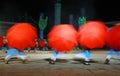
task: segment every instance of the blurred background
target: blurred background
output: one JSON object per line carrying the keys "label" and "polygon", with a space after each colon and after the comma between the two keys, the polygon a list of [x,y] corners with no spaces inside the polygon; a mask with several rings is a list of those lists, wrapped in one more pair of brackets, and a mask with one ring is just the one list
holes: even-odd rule
{"label": "blurred background", "polygon": [[86,17],[87,20],[99,20],[103,21],[109,26],[111,26],[115,24],[113,23],[119,22],[120,18],[120,13],[119,9],[120,9],[118,0],[104,1],[106,0],[28,0],[30,1],[24,0],[1,0],[0,3],[0,35],[5,35],[6,31],[10,26],[16,22],[27,22],[31,23],[36,27],[37,27],[39,31],[38,25],[39,21],[39,20],[41,13],[45,18],[46,16],[48,17],[48,21],[47,26],[45,29],[45,31],[44,33],[46,38],[46,35],[52,27],[53,26],[58,23],[72,23],[77,29],[78,27],[78,18],[83,16]]}

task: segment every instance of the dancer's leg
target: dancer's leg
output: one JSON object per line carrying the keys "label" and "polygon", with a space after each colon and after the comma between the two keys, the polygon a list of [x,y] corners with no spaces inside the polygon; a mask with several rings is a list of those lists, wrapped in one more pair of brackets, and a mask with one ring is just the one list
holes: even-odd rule
{"label": "dancer's leg", "polygon": [[112,56],[115,52],[115,50],[114,49],[110,49],[107,54],[106,59],[104,63],[107,64],[109,64],[109,62]]}
{"label": "dancer's leg", "polygon": [[106,59],[109,59],[110,60],[112,56],[115,52],[115,50],[114,49],[110,49],[107,54]]}
{"label": "dancer's leg", "polygon": [[84,54],[85,52],[85,61],[90,61],[90,53],[91,55],[90,50],[85,50]]}
{"label": "dancer's leg", "polygon": [[60,54],[55,50],[54,50],[50,61],[48,62],[51,64],[55,64],[56,59],[58,54]]}
{"label": "dancer's leg", "polygon": [[87,49],[84,51],[85,57],[84,65],[85,64],[86,65],[90,65],[89,60],[90,62],[90,55],[91,57],[90,53],[91,54],[89,49]]}
{"label": "dancer's leg", "polygon": [[54,49],[51,59],[55,61],[56,61],[57,56],[59,53],[55,50]]}
{"label": "dancer's leg", "polygon": [[18,54],[19,56],[18,57],[23,60],[25,60],[27,57],[24,52],[23,49],[21,52],[20,50]]}
{"label": "dancer's leg", "polygon": [[8,52],[5,57],[5,63],[8,63],[8,60],[13,56],[17,54],[18,54],[18,50],[14,48],[9,48]]}
{"label": "dancer's leg", "polygon": [[19,50],[18,56],[21,60],[22,58],[22,60],[24,64],[27,59],[27,56],[25,54],[23,50],[21,50],[20,52]]}

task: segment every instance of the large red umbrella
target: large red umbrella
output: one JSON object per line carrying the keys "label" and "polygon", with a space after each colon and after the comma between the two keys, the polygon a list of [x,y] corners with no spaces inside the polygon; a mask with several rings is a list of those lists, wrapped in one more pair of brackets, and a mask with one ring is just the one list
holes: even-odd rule
{"label": "large red umbrella", "polygon": [[116,50],[120,50],[120,24],[118,25],[112,26],[108,32],[107,31],[106,44],[107,45],[111,48],[115,49]]}
{"label": "large red umbrella", "polygon": [[37,37],[37,30],[36,29],[32,24],[28,23],[24,23],[20,22],[22,23],[17,23],[15,24],[7,30],[6,39],[7,37],[8,45],[9,47],[16,48],[20,50],[21,50],[31,47],[32,49],[35,45],[35,44]]}
{"label": "large red umbrella", "polygon": [[77,45],[77,32],[75,28],[74,29],[73,25],[69,24],[57,24],[59,25],[55,25],[48,34],[48,46],[55,49],[59,52],[64,52],[69,51]]}
{"label": "large red umbrella", "polygon": [[105,39],[107,27],[103,22],[99,21],[87,21],[86,23],[79,27],[78,31],[79,35],[79,42],[82,47],[92,49],[98,48],[102,48],[105,44]]}

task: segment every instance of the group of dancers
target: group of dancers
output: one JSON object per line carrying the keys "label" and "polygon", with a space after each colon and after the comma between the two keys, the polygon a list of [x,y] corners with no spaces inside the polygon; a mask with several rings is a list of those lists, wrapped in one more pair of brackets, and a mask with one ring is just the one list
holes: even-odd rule
{"label": "group of dancers", "polygon": [[120,56],[119,49],[120,51],[120,33],[119,35],[120,31],[120,27],[119,24],[116,24],[111,27],[107,27],[107,26],[104,22],[100,21],[95,21],[95,20],[93,21],[88,21],[82,25],[80,26],[79,26],[78,30],[74,29],[73,25],[67,24],[59,24],[55,26],[51,30],[48,34],[49,43],[48,45],[53,48],[54,48],[54,51],[50,61],[48,62],[51,64],[55,64],[56,59],[59,53],[63,52],[67,52],[71,51],[71,49],[78,45],[80,45],[83,49],[83,51],[75,55],[77,56],[75,57],[84,58],[83,64],[88,65],[90,65],[89,61],[90,63],[91,51],[94,49],[103,48],[105,46],[109,47],[109,50],[104,62],[105,64],[109,64],[111,58],[113,54],[118,54],[116,55]]}
{"label": "group of dancers", "polygon": [[[55,64],[56,59],[58,55],[58,54],[71,51],[72,49],[78,45],[85,49],[84,50],[76,55],[77,57],[81,57],[84,58],[84,62],[82,62],[86,65],[90,65],[89,61],[90,61],[91,54],[91,50],[93,49],[102,48],[106,45],[108,46],[110,50],[109,50],[105,60],[105,64],[109,64],[111,57],[116,51],[119,56],[120,44],[120,24],[114,25],[113,26],[109,28],[104,22],[100,21],[92,20],[90,20],[88,21],[82,25],[77,29],[74,28],[74,25],[70,24],[60,24],[54,25],[50,31],[47,36],[48,40],[48,46],[53,49],[53,53],[50,59],[49,63],[51,64]],[[35,28],[32,24],[24,22],[18,22],[20,23],[15,23],[13,26],[8,29],[6,33],[6,37],[5,39],[7,43],[8,49],[8,51],[5,57],[5,63],[8,64],[9,60],[15,55],[17,54],[18,56],[18,58],[22,59],[23,63],[27,60],[27,56],[25,55],[24,50],[28,48],[34,48],[36,43],[37,38],[38,40],[37,28]]]}

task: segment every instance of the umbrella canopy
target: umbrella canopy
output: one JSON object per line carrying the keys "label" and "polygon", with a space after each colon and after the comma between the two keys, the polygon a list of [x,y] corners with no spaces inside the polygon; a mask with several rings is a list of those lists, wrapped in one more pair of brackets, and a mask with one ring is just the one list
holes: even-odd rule
{"label": "umbrella canopy", "polygon": [[101,48],[105,45],[105,39],[107,28],[107,27],[103,22],[99,21],[87,21],[86,23],[79,27],[78,32],[79,38],[79,42],[82,47],[90,49]]}
{"label": "umbrella canopy", "polygon": [[3,36],[0,36],[0,46],[3,46]]}
{"label": "umbrella canopy", "polygon": [[16,48],[20,50],[21,50],[31,47],[32,49],[35,45],[35,44],[37,37],[37,31],[35,27],[29,23],[24,23],[20,22],[22,23],[17,23],[15,24],[7,30],[6,38],[8,42],[8,47]]}
{"label": "umbrella canopy", "polygon": [[107,31],[106,41],[106,45],[110,47],[111,48],[115,49],[116,50],[120,50],[120,24],[118,25],[112,26],[108,32]]}
{"label": "umbrella canopy", "polygon": [[64,52],[69,51],[77,45],[77,32],[75,28],[74,29],[73,25],[69,24],[57,24],[59,25],[55,25],[48,34],[48,46],[55,49],[59,52]]}
{"label": "umbrella canopy", "polygon": [[46,40],[42,39],[39,41],[39,45],[40,47],[44,47],[45,43],[45,41]]}

